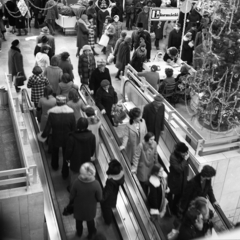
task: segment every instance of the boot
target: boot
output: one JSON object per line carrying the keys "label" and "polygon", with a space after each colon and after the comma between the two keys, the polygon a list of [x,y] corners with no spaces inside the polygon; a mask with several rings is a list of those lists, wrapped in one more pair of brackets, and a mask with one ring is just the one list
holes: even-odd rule
{"label": "boot", "polygon": [[94,56],[98,56],[100,54],[96,53],[94,46],[93,48],[92,46],[92,51],[94,55]]}
{"label": "boot", "polygon": [[18,34],[15,36],[21,36],[21,29],[18,29]]}
{"label": "boot", "polygon": [[28,33],[27,29],[24,29],[25,35],[29,34]]}

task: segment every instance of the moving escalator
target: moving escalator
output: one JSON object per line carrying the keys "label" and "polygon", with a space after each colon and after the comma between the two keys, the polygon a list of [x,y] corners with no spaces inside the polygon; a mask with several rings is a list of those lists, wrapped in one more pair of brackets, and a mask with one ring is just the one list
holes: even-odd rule
{"label": "moving escalator", "polygon": [[[68,196],[67,191],[63,184],[59,190],[60,185],[59,182],[61,178],[59,172],[56,177],[56,172],[52,172],[49,163],[49,154],[47,154],[46,147],[44,144],[38,142],[36,136],[39,131],[39,129],[27,91],[23,89],[22,94],[22,108],[28,124],[28,130],[32,133],[30,136],[32,144],[35,145],[36,152],[40,152],[43,165],[42,170],[39,174],[42,182],[45,186],[45,193],[46,199],[45,204],[47,209],[45,214],[49,238],[54,240],[61,239],[68,239],[71,234],[71,231],[75,231],[75,223],[72,216],[68,218],[62,216],[62,211],[68,202]],[[140,239],[160,239],[154,226],[150,220],[148,212],[141,200],[140,196],[136,193],[137,187],[131,177],[131,173],[125,163],[123,167],[125,175],[125,184],[120,190],[118,196],[116,209],[113,209],[113,216],[114,214],[116,224],[112,226],[112,236],[115,239]],[[101,119],[102,125],[100,129],[100,148],[98,160],[94,161],[100,181],[104,187],[107,176],[106,173],[110,159],[121,159],[121,154],[114,142],[114,139],[110,137],[108,133],[109,131],[108,125],[99,112],[97,116]],[[85,104],[89,104],[84,96],[80,93],[79,93]],[[52,230],[56,228],[57,235],[51,235]],[[55,219],[55,225],[52,229],[52,219]],[[48,215],[53,217],[49,220]]]}

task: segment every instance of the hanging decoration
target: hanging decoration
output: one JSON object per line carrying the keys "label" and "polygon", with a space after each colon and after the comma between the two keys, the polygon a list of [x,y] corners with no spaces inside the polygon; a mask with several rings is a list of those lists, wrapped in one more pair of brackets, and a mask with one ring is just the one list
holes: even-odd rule
{"label": "hanging decoration", "polygon": [[25,16],[28,11],[28,8],[24,0],[19,0],[19,3],[18,1],[17,6],[22,16]]}

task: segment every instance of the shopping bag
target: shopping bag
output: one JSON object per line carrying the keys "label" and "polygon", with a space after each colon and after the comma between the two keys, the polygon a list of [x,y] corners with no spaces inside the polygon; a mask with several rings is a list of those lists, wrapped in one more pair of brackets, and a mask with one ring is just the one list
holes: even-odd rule
{"label": "shopping bag", "polygon": [[109,40],[109,36],[108,36],[105,34],[104,33],[101,37],[101,38],[98,44],[105,47],[108,45]]}
{"label": "shopping bag", "polygon": [[25,79],[26,81],[26,76],[22,73],[20,72],[19,71],[15,77],[15,86],[23,86],[24,84]]}
{"label": "shopping bag", "polygon": [[109,55],[107,59],[107,61],[110,65],[114,60],[115,56],[113,54],[113,49],[111,48],[112,51]]}
{"label": "shopping bag", "polygon": [[73,214],[74,208],[73,210],[73,205],[74,204],[70,203],[64,208],[62,215],[63,213],[63,216],[67,216]]}

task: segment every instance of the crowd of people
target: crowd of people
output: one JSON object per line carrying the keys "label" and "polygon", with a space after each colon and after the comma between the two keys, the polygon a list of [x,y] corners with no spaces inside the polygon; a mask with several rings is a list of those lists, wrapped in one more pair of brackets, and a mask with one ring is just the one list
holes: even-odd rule
{"label": "crowd of people", "polygon": [[[118,103],[118,96],[113,86],[108,66],[110,53],[114,56],[113,60],[117,68],[116,81],[124,72],[126,65],[130,64],[138,73],[138,77],[144,77],[160,94],[154,97],[154,101],[146,105],[142,110],[136,106],[128,112],[129,122],[126,124],[120,149],[125,151],[131,166],[131,172],[136,175],[149,204],[150,213],[153,218],[162,218],[167,214],[174,217],[174,229],[169,233],[168,238],[173,240],[178,235],[178,240],[189,240],[204,236],[213,227],[211,220],[213,215],[207,204],[207,195],[212,205],[217,205],[213,192],[211,180],[217,172],[211,166],[205,165],[200,173],[188,182],[188,173],[189,151],[187,146],[181,142],[177,143],[170,157],[170,171],[168,175],[158,160],[157,146],[160,138],[164,133],[164,117],[165,107],[163,103],[166,86],[175,84],[178,91],[186,92],[187,86],[184,78],[190,74],[191,66],[198,68],[203,64],[199,59],[194,59],[194,54],[199,54],[198,49],[206,48],[208,41],[208,26],[210,22],[207,16],[202,16],[193,8],[187,17],[186,30],[182,35],[183,23],[179,21],[153,22],[150,27],[148,21],[149,7],[161,5],[161,1],[128,1],[126,8],[126,23],[127,31],[136,26],[130,37],[124,29],[122,12],[118,8],[118,3],[112,15],[107,11],[96,10],[94,1],[89,1],[89,6],[77,21],[76,26],[77,37],[76,54],[78,58],[78,72],[81,83],[88,87],[101,113],[106,115],[114,126],[111,109]],[[77,78],[74,74],[69,52],[63,52],[57,55],[54,36],[55,30],[54,20],[58,14],[54,7],[51,12],[46,11],[46,25],[41,29],[40,34],[36,39],[36,46],[34,50],[35,62],[31,75],[28,79],[27,88],[31,88],[31,100],[34,104],[40,127],[39,141],[47,142],[48,150],[51,155],[51,166],[54,171],[58,171],[60,163],[59,149],[62,148],[62,179],[69,179],[69,184],[67,189],[70,193],[70,201],[76,221],[77,236],[81,237],[83,233],[83,221],[87,221],[88,239],[97,239],[95,221],[97,202],[101,203],[102,215],[106,224],[112,224],[112,210],[116,205],[119,188],[124,182],[124,173],[121,163],[115,159],[110,160],[107,172],[108,177],[103,191],[95,177],[96,173],[94,162],[99,156],[99,130],[101,123],[94,108],[84,104],[78,93],[80,84],[75,84]],[[17,80],[20,77],[27,79],[24,69],[20,41],[17,39],[12,42],[8,55],[8,65],[17,93],[21,90]],[[158,66],[152,65],[150,71],[143,71],[143,63],[151,60],[152,40],[150,32],[155,32],[155,47],[159,51],[159,40],[166,39],[166,50],[162,60],[169,64],[169,68],[165,68],[166,79],[159,79]],[[102,48],[105,58],[95,59],[98,54],[94,46],[103,35],[107,35],[109,39],[107,46]],[[180,59],[187,63],[182,65],[179,75],[174,77],[172,66]],[[45,6],[51,6],[55,4],[53,0],[49,0]],[[16,25],[12,22],[12,32],[14,33]],[[2,38],[4,37],[4,31],[0,23]],[[39,22],[35,23],[35,27],[39,27]],[[25,25],[20,27],[25,30]],[[182,43],[182,50],[179,56]]]}

